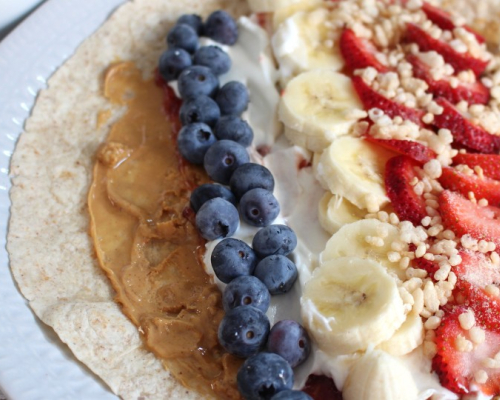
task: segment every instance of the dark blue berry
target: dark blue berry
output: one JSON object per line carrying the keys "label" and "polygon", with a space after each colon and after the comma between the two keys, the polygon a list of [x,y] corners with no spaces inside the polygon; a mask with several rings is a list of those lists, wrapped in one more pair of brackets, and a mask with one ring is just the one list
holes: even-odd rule
{"label": "dark blue berry", "polygon": [[204,26],[204,35],[218,42],[225,44],[230,45],[234,44],[237,40],[238,36],[238,28],[235,20],[226,12],[222,10],[220,10],[212,13],[207,19]]}
{"label": "dark blue berry", "polygon": [[241,306],[228,311],[220,323],[218,333],[219,342],[227,352],[236,356],[245,358],[257,353],[263,346],[266,342],[269,333],[270,325],[268,318],[263,312],[256,308],[247,306]]}
{"label": "dark blue berry", "polygon": [[263,227],[270,225],[276,218],[281,210],[278,202],[271,192],[265,189],[260,188],[256,188],[250,190],[243,195],[240,200],[240,212],[243,220],[252,226]]}
{"label": "dark blue berry", "polygon": [[253,356],[246,360],[238,372],[237,377],[238,388],[243,397],[247,400],[269,400],[277,393],[292,388],[294,380],[293,371],[288,362],[278,355],[273,353],[262,352]]}
{"label": "dark blue berry", "polygon": [[252,246],[260,259],[270,255],[283,255],[285,256],[291,253],[295,248],[297,244],[297,237],[292,229],[285,225],[275,225],[271,225],[260,230],[254,235]]}
{"label": "dark blue berry", "polygon": [[282,294],[288,292],[292,287],[298,275],[297,269],[294,263],[286,257],[281,255],[273,255],[265,258],[259,262],[255,268],[254,275],[262,281],[266,286],[271,294],[272,295]]}
{"label": "dark blue berry", "polygon": [[228,284],[224,290],[222,299],[225,312],[240,306],[251,306],[257,308],[265,313],[268,309],[270,304],[270,294],[266,286],[257,278],[253,276],[241,276],[234,279]]}
{"label": "dark blue berry", "polygon": [[201,36],[202,32],[203,24],[202,19],[199,15],[193,14],[184,14],[177,20],[177,24],[185,24],[191,26],[199,36],[200,34]]}
{"label": "dark blue berry", "polygon": [[220,140],[212,145],[207,152],[204,159],[204,167],[210,178],[219,183],[228,185],[233,171],[241,165],[249,162],[249,156],[244,147],[235,142],[228,140]]}
{"label": "dark blue berry", "polygon": [[218,243],[215,247],[211,255],[211,262],[215,273],[219,280],[225,283],[229,283],[235,278],[246,275],[252,275],[258,260],[252,248],[242,241],[234,238],[227,238]]}
{"label": "dark blue berry", "polygon": [[165,51],[161,56],[159,62],[159,71],[161,75],[167,82],[177,79],[179,75],[184,69],[192,65],[191,57],[188,52],[182,49],[175,48]]}
{"label": "dark blue berry", "polygon": [[311,344],[309,336],[306,330],[298,323],[292,320],[283,320],[276,323],[271,330],[268,338],[267,347],[268,351],[279,355],[289,362],[290,366],[294,368],[304,362],[310,354]]}
{"label": "dark blue berry", "polygon": [[218,197],[205,202],[198,211],[196,215],[196,225],[202,237],[208,240],[213,240],[227,237],[233,235],[239,226],[239,218],[238,213],[234,205],[222,198]]}
{"label": "dark blue berry", "polygon": [[176,24],[167,35],[167,43],[169,49],[180,48],[185,50],[189,53],[194,53],[198,46],[198,36],[196,31],[190,26],[186,24]]}
{"label": "dark blue berry", "polygon": [[235,170],[230,180],[230,187],[235,196],[239,199],[247,192],[252,189],[259,188],[265,189],[272,192],[274,188],[274,179],[270,171],[265,167],[261,165],[253,163],[248,163],[240,166]]}
{"label": "dark blue berry", "polygon": [[215,125],[220,117],[220,111],[218,106],[212,98],[204,95],[201,95],[197,97],[183,102],[180,111],[180,118],[183,125],[187,125],[192,123],[201,122],[211,126]]}
{"label": "dark blue berry", "polygon": [[217,140],[213,134],[211,128],[207,125],[203,123],[194,123],[183,127],[179,133],[177,141],[178,149],[182,156],[191,163],[198,164],[202,164],[206,153],[211,146]]}
{"label": "dark blue berry", "polygon": [[198,186],[192,193],[190,199],[190,204],[192,209],[197,212],[202,205],[207,201],[211,199],[219,197],[224,199],[236,206],[237,204],[236,199],[234,195],[230,190],[223,186],[216,184],[209,183]]}
{"label": "dark blue berry", "polygon": [[271,400],[314,400],[306,393],[301,391],[293,390],[285,390],[278,393],[271,398]]}
{"label": "dark blue berry", "polygon": [[222,86],[216,95],[215,99],[220,108],[222,115],[239,115],[248,108],[249,96],[247,88],[243,83],[236,81],[231,81]]}
{"label": "dark blue berry", "polygon": [[211,69],[215,75],[219,75],[223,74],[229,71],[231,67],[231,59],[227,53],[217,46],[205,46],[198,49],[194,56],[193,61],[194,65],[200,65],[205,66]]}
{"label": "dark blue berry", "polygon": [[237,116],[224,116],[219,119],[214,129],[214,133],[218,139],[222,140],[223,139],[232,140],[240,144],[245,147],[247,147],[252,143],[254,135],[252,129],[248,123]]}
{"label": "dark blue berry", "polygon": [[181,96],[184,100],[197,97],[201,95],[206,95],[210,97],[213,97],[217,91],[219,86],[219,81],[218,79],[209,68],[202,66],[192,66],[185,69],[178,77],[178,89]]}

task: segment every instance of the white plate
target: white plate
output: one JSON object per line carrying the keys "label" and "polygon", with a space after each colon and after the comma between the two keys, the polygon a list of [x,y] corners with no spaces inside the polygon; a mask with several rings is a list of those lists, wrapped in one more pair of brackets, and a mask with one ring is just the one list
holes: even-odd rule
{"label": "white plate", "polygon": [[79,44],[102,24],[110,14],[123,0],[50,0],[36,11],[0,44],[0,247],[0,387],[10,400],[47,400],[80,399],[105,400],[118,399],[90,371],[73,357],[68,349],[56,336],[53,331],[45,326],[35,317],[14,284],[8,265],[8,256],[5,249],[10,203],[8,193],[11,184],[8,174],[10,158],[19,135],[34,103],[38,91],[46,86],[46,81],[65,60],[72,55]]}

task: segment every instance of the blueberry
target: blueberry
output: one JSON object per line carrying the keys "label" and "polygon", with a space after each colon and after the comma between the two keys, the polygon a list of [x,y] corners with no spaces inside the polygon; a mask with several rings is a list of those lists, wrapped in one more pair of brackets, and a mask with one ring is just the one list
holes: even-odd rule
{"label": "blueberry", "polygon": [[234,170],[241,165],[249,162],[249,156],[244,147],[230,140],[220,140],[212,145],[207,152],[204,159],[204,167],[210,178],[219,183],[227,185]]}
{"label": "blueberry", "polygon": [[262,227],[267,226],[273,222],[280,212],[280,207],[278,202],[271,192],[265,189],[260,188],[256,188],[250,190],[243,195],[240,200],[240,212],[243,220],[247,223],[253,226]]}
{"label": "blueberry", "polygon": [[170,49],[166,51],[160,56],[159,65],[159,71],[162,77],[168,82],[177,79],[179,75],[184,69],[192,65],[191,56],[185,50],[176,48],[174,49]]}
{"label": "blueberry", "polygon": [[255,268],[254,275],[262,281],[266,286],[271,294],[272,295],[282,294],[288,292],[292,287],[298,275],[297,269],[294,263],[286,257],[281,255],[271,255],[260,261]]}
{"label": "blueberry", "polygon": [[265,313],[268,309],[270,304],[270,294],[266,286],[257,278],[253,276],[241,276],[234,279],[228,284],[224,290],[222,299],[224,308],[226,312],[239,306],[251,306],[257,308]]}
{"label": "blueberry", "polygon": [[273,353],[262,352],[247,359],[238,372],[237,377],[238,388],[243,397],[247,400],[269,400],[277,393],[292,388],[294,380],[293,371],[288,362],[281,357]]}
{"label": "blueberry", "polygon": [[218,139],[223,139],[232,140],[240,144],[245,147],[248,147],[252,143],[254,135],[252,129],[248,123],[237,116],[224,116],[219,119],[214,129],[214,133]]}
{"label": "blueberry", "polygon": [[261,165],[253,163],[248,163],[240,166],[235,170],[230,180],[230,186],[232,191],[237,198],[241,198],[245,193],[252,189],[258,188],[262,188],[272,192],[274,188],[274,179],[270,171],[265,167]]}
{"label": "blueberry", "polygon": [[190,26],[186,24],[181,23],[174,26],[170,31],[167,36],[167,43],[169,49],[178,48],[184,49],[189,53],[194,53],[198,46],[198,36],[195,30]]}
{"label": "blueberry", "polygon": [[236,81],[230,81],[220,88],[215,98],[216,101],[220,108],[222,115],[239,115],[248,108],[249,96],[247,88],[243,83]]}
{"label": "blueberry", "polygon": [[229,71],[231,67],[231,59],[227,53],[217,46],[205,46],[198,49],[194,56],[193,61],[194,65],[200,65],[205,66],[211,69],[215,75],[219,75],[223,74]]}
{"label": "blueberry", "polygon": [[218,106],[212,98],[201,94],[200,96],[184,101],[180,110],[180,118],[183,125],[199,122],[205,123],[210,126],[214,126],[220,117],[220,111]]}
{"label": "blueberry", "polygon": [[223,186],[216,184],[211,184],[210,183],[201,185],[194,190],[191,195],[190,200],[190,204],[192,209],[196,212],[198,212],[199,208],[207,201],[211,199],[219,197],[224,199],[236,206],[237,203],[234,194],[230,190]]}
{"label": "blueberry", "polygon": [[198,164],[202,164],[206,153],[211,146],[216,142],[216,139],[212,132],[211,128],[207,125],[203,123],[194,123],[183,127],[179,133],[177,141],[178,149],[182,156],[191,163]]}
{"label": "blueberry", "polygon": [[258,260],[252,248],[242,241],[234,238],[227,238],[218,243],[213,250],[211,257],[212,266],[216,275],[222,282],[227,283],[240,276],[251,275],[254,270]]}
{"label": "blueberry", "polygon": [[306,393],[301,391],[295,390],[284,390],[280,392],[279,392],[270,399],[272,400],[314,400]]}
{"label": "blueberry", "polygon": [[268,338],[267,347],[268,351],[279,355],[289,362],[290,366],[294,368],[304,362],[309,355],[311,348],[311,344],[309,336],[306,330],[298,323],[292,320],[283,320],[276,323],[271,330]]}
{"label": "blueberry", "polygon": [[239,357],[245,358],[257,353],[263,346],[266,342],[270,328],[270,324],[268,318],[263,312],[256,308],[247,306],[241,306],[228,311],[220,323],[218,333],[219,342],[229,353]]}
{"label": "blueberry", "polygon": [[260,259],[270,255],[283,255],[285,256],[291,253],[295,248],[297,244],[297,237],[292,229],[285,225],[271,225],[258,231],[254,237],[252,246]]}
{"label": "blueberry", "polygon": [[237,41],[238,35],[238,28],[236,22],[227,12],[220,10],[212,13],[207,19],[204,26],[204,34],[208,37],[218,42],[229,45],[233,45]]}
{"label": "blueberry", "polygon": [[184,24],[188,25],[195,30],[195,32],[199,35],[203,34],[202,33],[203,24],[202,19],[199,15],[193,14],[184,14],[177,20],[177,24]]}
{"label": "blueberry", "polygon": [[235,206],[226,200],[219,197],[206,201],[198,211],[196,215],[196,225],[202,236],[203,237],[208,240],[213,240],[233,235],[239,226],[239,217]]}
{"label": "blueberry", "polygon": [[214,96],[218,89],[219,81],[209,68],[202,66],[192,66],[185,69],[178,77],[178,89],[182,99],[186,100],[191,98],[195,98],[201,95],[206,95],[210,97]]}

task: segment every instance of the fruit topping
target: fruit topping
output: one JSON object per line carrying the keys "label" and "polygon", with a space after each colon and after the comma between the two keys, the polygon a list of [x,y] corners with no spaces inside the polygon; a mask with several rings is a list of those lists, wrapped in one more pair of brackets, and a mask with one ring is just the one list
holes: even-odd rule
{"label": "fruit topping", "polygon": [[233,193],[228,189],[222,185],[214,184],[209,183],[198,186],[192,193],[190,199],[190,204],[192,209],[196,212],[198,212],[199,208],[207,201],[211,199],[219,197],[224,199],[236,206],[237,204],[236,199]]}
{"label": "fruit topping", "polygon": [[216,124],[220,117],[220,110],[216,102],[211,98],[201,94],[200,96],[184,101],[180,110],[180,118],[183,125],[186,125],[198,122],[204,123],[212,127]]}
{"label": "fruit topping", "polygon": [[203,24],[202,19],[199,15],[193,14],[185,14],[178,18],[177,23],[178,24],[185,24],[190,26],[195,30],[198,35],[201,35],[203,30]]}
{"label": "fruit topping", "polygon": [[275,183],[271,172],[265,167],[259,164],[251,163],[240,165],[233,173],[230,180],[230,187],[235,196],[239,199],[251,189],[260,188],[273,192]]}
{"label": "fruit topping", "polygon": [[249,96],[247,88],[243,83],[236,81],[231,81],[222,86],[216,94],[215,99],[220,108],[222,115],[239,115],[248,108]]}
{"label": "fruit topping", "polygon": [[444,109],[440,115],[435,115],[434,124],[439,128],[449,129],[454,137],[454,142],[471,150],[483,153],[496,153],[500,151],[500,137],[492,135],[480,127],[475,125],[461,114],[457,108],[447,100],[443,98],[439,98],[435,102]]}
{"label": "fruit topping", "polygon": [[190,26],[186,24],[176,24],[170,31],[167,36],[167,43],[169,49],[183,49],[190,53],[194,53],[198,46],[198,36],[195,30]]}
{"label": "fruit topping", "polygon": [[178,90],[183,100],[186,100],[197,97],[201,95],[206,95],[213,98],[219,87],[219,81],[210,68],[203,66],[198,66],[194,65],[187,68],[182,71],[178,78]]}
{"label": "fruit topping", "polygon": [[361,69],[369,67],[373,67],[379,72],[388,72],[389,68],[381,63],[376,57],[377,49],[369,40],[358,37],[352,29],[345,28],[341,34],[339,42],[341,53],[345,61],[347,69],[351,72],[353,72],[357,69]]}
{"label": "fruit topping", "polygon": [[248,147],[252,143],[254,135],[252,129],[249,124],[238,116],[224,116],[219,119],[214,129],[214,133],[217,139],[221,140],[225,139],[234,141],[240,144],[245,147]]}
{"label": "fruit topping", "polygon": [[484,176],[497,180],[500,180],[500,155],[492,154],[469,154],[467,153],[463,154],[459,153],[453,159],[453,163],[456,165],[466,165],[470,168],[474,170],[478,167],[480,167]]}
{"label": "fruit topping", "polygon": [[168,82],[171,81],[176,80],[181,72],[186,68],[192,65],[192,62],[190,54],[187,51],[177,48],[166,50],[161,56],[159,62],[159,71],[164,80]]}
{"label": "fruit topping", "polygon": [[239,217],[238,212],[235,206],[223,198],[217,197],[205,202],[198,211],[196,215],[196,225],[202,237],[208,240],[213,240],[233,235],[236,231],[239,225]]}
{"label": "fruit topping", "polygon": [[215,75],[221,75],[228,72],[231,67],[231,60],[227,53],[223,51],[220,47],[216,46],[203,46],[198,49],[195,54],[193,58],[193,64],[196,65],[206,66],[206,67],[210,68]]}
{"label": "fruit topping", "polygon": [[304,392],[295,390],[286,390],[279,392],[270,399],[272,400],[313,400],[309,395]]}
{"label": "fruit topping", "polygon": [[278,354],[286,360],[290,365],[293,368],[303,363],[307,358],[311,349],[311,345],[308,333],[300,324],[292,320],[283,320],[276,323],[272,328],[268,337],[267,346],[267,351]]}
{"label": "fruit topping", "polygon": [[364,139],[372,143],[377,144],[400,154],[407,156],[416,161],[420,163],[424,164],[432,159],[436,158],[435,152],[428,147],[420,143],[413,141],[408,140],[388,139],[378,139],[367,135]]}
{"label": "fruit topping", "polygon": [[398,156],[389,160],[386,165],[385,174],[385,183],[388,197],[389,197],[396,213],[401,220],[409,220],[415,225],[419,225],[423,218],[427,217],[425,199],[416,193],[410,182],[418,177],[415,169],[419,164],[407,156]]}
{"label": "fruit topping", "polygon": [[218,279],[224,283],[228,283],[238,277],[252,274],[258,261],[257,257],[252,248],[242,241],[234,238],[226,238],[217,244],[213,250],[211,257],[212,266]]}
{"label": "fruit topping", "polygon": [[252,246],[258,257],[263,258],[272,255],[281,255],[286,256],[292,252],[297,245],[297,237],[292,229],[285,225],[271,225],[258,231],[253,239]]}
{"label": "fruit topping", "polygon": [[291,289],[297,278],[298,274],[297,268],[293,262],[287,257],[280,255],[272,255],[266,257],[257,264],[254,271],[254,275],[262,281],[266,286],[271,294],[272,295],[282,294],[287,292]]}
{"label": "fruit topping", "polygon": [[209,15],[205,23],[203,33],[208,37],[220,43],[228,45],[232,45],[237,42],[238,34],[238,28],[235,21],[226,11],[218,10]]}
{"label": "fruit topping", "polygon": [[310,375],[307,380],[305,385],[303,389],[305,393],[309,394],[314,400],[342,400],[342,396],[341,392],[337,389],[333,380],[325,376],[319,375]]}
{"label": "fruit topping", "polygon": [[260,188],[256,188],[248,191],[241,198],[239,207],[242,219],[247,223],[253,226],[262,227],[270,225],[277,217],[280,211],[279,203],[270,191]]}
{"label": "fruit topping", "polygon": [[225,185],[229,184],[232,173],[241,165],[249,162],[249,156],[244,147],[237,143],[229,140],[221,140],[214,143],[207,151],[204,158],[204,166],[206,171],[210,178],[217,182]]}
{"label": "fruit topping", "polygon": [[204,123],[199,122],[184,126],[179,133],[177,140],[177,145],[180,153],[185,159],[194,164],[203,164],[205,155],[209,149],[217,140],[210,127]]}
{"label": "fruit topping", "polygon": [[225,312],[240,306],[251,306],[257,308],[265,313],[268,309],[270,304],[270,294],[266,286],[256,277],[249,275],[243,275],[234,279],[228,284],[224,290],[222,299]]}

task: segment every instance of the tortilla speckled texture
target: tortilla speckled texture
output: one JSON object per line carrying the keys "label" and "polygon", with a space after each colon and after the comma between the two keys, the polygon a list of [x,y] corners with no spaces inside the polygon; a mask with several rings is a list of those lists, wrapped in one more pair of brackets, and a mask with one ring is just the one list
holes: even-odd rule
{"label": "tortilla speckled texture", "polygon": [[[188,390],[178,383],[153,355],[145,350],[136,328],[122,313],[113,300],[114,293],[96,261],[92,244],[88,232],[88,218],[86,201],[96,150],[107,134],[111,125],[120,115],[120,110],[112,107],[102,95],[102,74],[111,63],[122,60],[132,60],[147,74],[151,74],[161,53],[165,48],[165,36],[172,23],[183,13],[198,13],[205,16],[215,9],[223,8],[236,15],[247,12],[246,3],[242,0],[135,0],[127,3],[117,10],[100,29],[80,46],[74,56],[59,69],[48,82],[48,88],[41,92],[12,158],[11,169],[13,187],[10,194],[12,203],[8,243],[12,272],[19,288],[38,317],[53,329],[79,359],[106,382],[115,393],[125,399],[199,399],[200,395]],[[109,109],[114,113],[107,123],[97,128],[97,112]]]}

